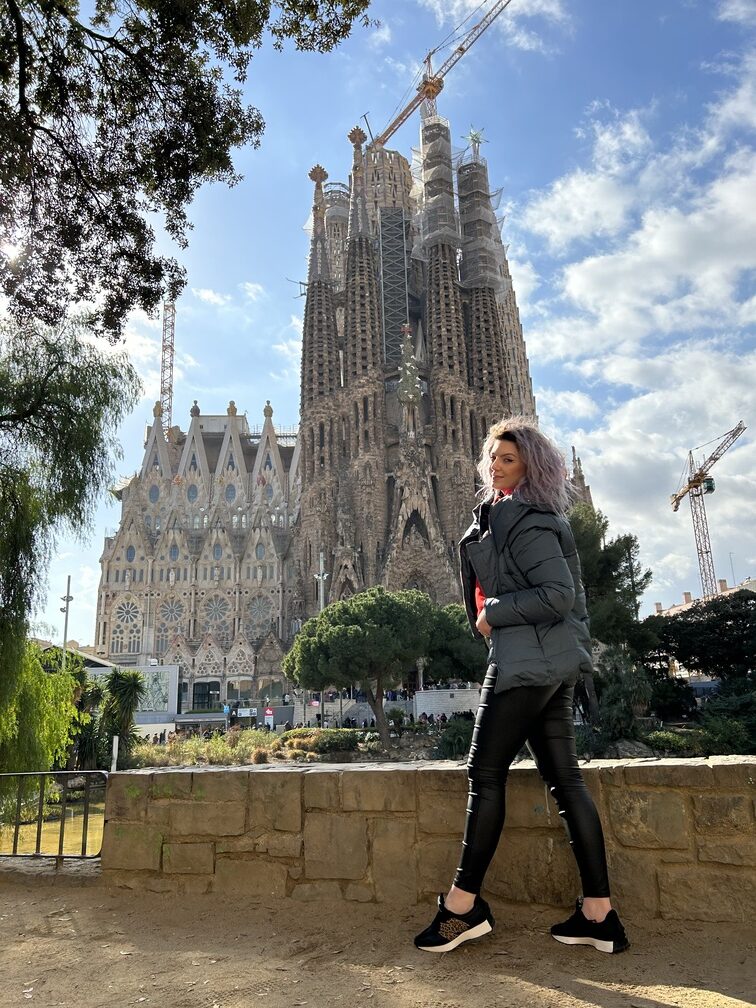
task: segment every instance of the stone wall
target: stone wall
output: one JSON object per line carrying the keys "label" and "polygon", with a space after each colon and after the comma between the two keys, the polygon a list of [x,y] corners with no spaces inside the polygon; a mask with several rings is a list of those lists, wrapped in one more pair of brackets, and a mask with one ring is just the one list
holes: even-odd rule
{"label": "stone wall", "polygon": [[[412,906],[446,888],[456,866],[466,803],[465,767],[450,763],[421,764],[270,766],[228,769],[154,770],[111,774],[108,785],[102,867],[107,881],[135,888],[316,900],[331,898]],[[586,780],[597,802],[605,828],[614,896],[623,913],[682,920],[743,921],[756,918],[756,839],[754,832],[756,757],[721,757],[708,760],[596,761],[584,767]],[[563,824],[532,763],[515,766],[510,773],[506,830],[486,880],[486,892],[501,901],[569,905],[580,888]]]}

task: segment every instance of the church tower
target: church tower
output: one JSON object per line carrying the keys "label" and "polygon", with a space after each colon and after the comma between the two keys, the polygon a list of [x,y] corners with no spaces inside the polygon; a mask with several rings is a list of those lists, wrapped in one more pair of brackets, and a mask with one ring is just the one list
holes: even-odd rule
{"label": "church tower", "polygon": [[329,579],[325,601],[334,601],[379,583],[392,590],[418,586],[441,605],[460,599],[455,548],[475,502],[477,457],[489,426],[506,413],[535,411],[517,308],[479,141],[455,171],[448,121],[434,114],[423,118],[418,171],[398,152],[369,144],[359,126],[351,130],[352,165],[349,185],[325,182],[327,173],[318,167],[310,174],[316,186],[303,335],[300,443],[302,491],[298,538],[305,618],[318,609],[316,586],[322,572]]}

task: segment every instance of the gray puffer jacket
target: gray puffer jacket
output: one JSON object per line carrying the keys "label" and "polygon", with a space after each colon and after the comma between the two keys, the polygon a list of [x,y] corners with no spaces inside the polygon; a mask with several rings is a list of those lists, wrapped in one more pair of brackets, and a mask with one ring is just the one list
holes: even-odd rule
{"label": "gray puffer jacket", "polygon": [[593,670],[587,610],[578,557],[571,529],[565,518],[515,496],[495,504],[483,503],[473,511],[475,520],[460,542],[461,578],[467,614],[476,637],[480,635],[476,627],[475,583],[477,578],[486,596],[485,615],[492,628],[490,661],[498,666],[497,692],[523,685],[549,685],[561,682],[574,684],[582,673],[590,676]]}

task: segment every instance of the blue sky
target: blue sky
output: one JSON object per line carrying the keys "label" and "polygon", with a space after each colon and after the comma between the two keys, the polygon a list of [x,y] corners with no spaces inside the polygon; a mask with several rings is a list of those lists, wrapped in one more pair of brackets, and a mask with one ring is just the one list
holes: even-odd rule
{"label": "blue sky", "polygon": [[[484,131],[491,184],[502,189],[503,231],[518,297],[542,426],[567,451],[576,444],[597,504],[610,519],[612,533],[635,532],[654,577],[641,614],[700,588],[689,508],[673,514],[667,498],[677,488],[688,450],[723,435],[742,418],[750,428],[714,469],[718,490],[706,499],[717,578],[756,576],[756,213],[756,0],[513,0],[508,9],[451,72],[438,104],[460,149],[471,126]],[[177,308],[174,421],[186,429],[193,398],[205,413],[223,412],[231,397],[255,425],[270,398],[278,425],[297,424],[302,302],[295,281],[305,279],[312,164],[323,163],[332,181],[347,180],[351,150],[345,135],[367,112],[374,133],[384,127],[411,85],[424,55],[479,4],[466,0],[382,0],[369,10],[380,26],[356,31],[333,55],[277,53],[268,45],[253,61],[246,91],[268,122],[260,149],[238,151],[237,164],[245,179],[236,188],[205,187],[193,203],[190,248],[180,255],[190,279]],[[93,639],[100,552],[104,534],[118,525],[118,506],[104,502],[87,543],[62,540],[50,571],[49,601],[37,615],[62,637],[59,597],[72,574],[70,637],[87,644]],[[159,391],[160,321],[134,316],[125,342],[144,382],[144,398],[122,429],[121,474],[132,474],[141,462],[144,429]],[[389,144],[407,155],[418,140],[417,113]]]}

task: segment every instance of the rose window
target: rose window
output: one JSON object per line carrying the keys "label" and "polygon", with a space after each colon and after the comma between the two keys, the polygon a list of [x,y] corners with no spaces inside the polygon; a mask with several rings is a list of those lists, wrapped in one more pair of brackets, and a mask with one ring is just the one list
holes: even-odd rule
{"label": "rose window", "polygon": [[184,614],[184,607],[182,602],[177,599],[170,599],[161,603],[160,610],[160,618],[167,623],[179,622],[182,618]]}
{"label": "rose window", "polygon": [[130,625],[135,623],[141,619],[141,614],[138,606],[134,602],[126,601],[119,604],[116,610],[116,619],[120,622],[124,624]]}
{"label": "rose window", "polygon": [[207,600],[205,604],[205,615],[208,622],[219,622],[227,619],[231,608],[228,600],[219,595],[214,595]]}
{"label": "rose window", "polygon": [[270,628],[270,624],[274,614],[274,607],[272,598],[260,595],[252,599],[248,605],[247,614],[247,618],[248,636],[253,639],[260,636]]}

